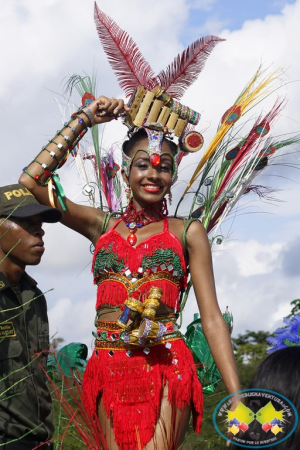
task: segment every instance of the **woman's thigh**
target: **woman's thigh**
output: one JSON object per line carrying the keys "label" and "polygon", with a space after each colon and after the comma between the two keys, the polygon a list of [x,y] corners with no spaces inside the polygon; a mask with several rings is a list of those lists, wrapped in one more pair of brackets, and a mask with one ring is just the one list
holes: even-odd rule
{"label": "woman's thigh", "polygon": [[[182,410],[172,407],[168,400],[168,384],[164,387],[160,411],[160,415],[155,427],[154,435],[150,442],[145,446],[143,450],[177,450],[183,442],[186,431],[188,427],[191,411],[190,405],[186,407]],[[120,450],[115,440],[115,437],[113,429],[113,417],[107,417],[105,409],[101,400],[99,401],[98,408],[98,416],[101,428],[104,434],[109,450]]]}
{"label": "woman's thigh", "polygon": [[112,417],[107,417],[106,411],[104,407],[103,402],[100,398],[99,400],[98,407],[98,417],[101,428],[103,432],[106,443],[109,450],[119,450],[119,448],[115,440],[115,437],[113,429],[113,422]]}
{"label": "woman's thigh", "polygon": [[160,411],[160,415],[156,426],[154,435],[151,441],[145,446],[145,450],[177,450],[183,442],[188,426],[191,413],[191,407],[188,406],[181,410],[172,406],[168,400],[168,384],[164,388]]}

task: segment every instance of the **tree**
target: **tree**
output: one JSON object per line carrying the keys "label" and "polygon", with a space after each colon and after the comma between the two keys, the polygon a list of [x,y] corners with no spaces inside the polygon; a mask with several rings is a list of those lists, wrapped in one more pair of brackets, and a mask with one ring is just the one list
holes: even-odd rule
{"label": "tree", "polygon": [[291,313],[286,317],[290,318],[291,316],[298,315],[300,314],[300,299],[296,299],[290,302],[292,308],[291,311]]}
{"label": "tree", "polygon": [[234,352],[236,356],[238,364],[239,363],[249,364],[251,362],[260,361],[266,356],[266,352],[268,345],[265,339],[270,336],[270,332],[259,330],[261,331],[252,331],[246,330],[246,334],[239,334],[237,338],[232,338],[233,344]]}

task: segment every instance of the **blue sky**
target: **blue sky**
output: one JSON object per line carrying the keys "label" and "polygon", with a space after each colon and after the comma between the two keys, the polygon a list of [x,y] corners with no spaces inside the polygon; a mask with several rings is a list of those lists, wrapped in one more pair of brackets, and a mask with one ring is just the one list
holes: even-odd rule
{"label": "blue sky", "polygon": [[189,24],[195,28],[200,28],[208,21],[212,20],[220,22],[222,24],[222,28],[227,28],[232,31],[235,30],[240,29],[245,21],[259,19],[263,19],[268,15],[272,15],[279,14],[284,6],[287,4],[292,4],[296,2],[292,0],[225,0],[199,1],[195,0],[190,3],[196,7],[191,7],[189,18]]}

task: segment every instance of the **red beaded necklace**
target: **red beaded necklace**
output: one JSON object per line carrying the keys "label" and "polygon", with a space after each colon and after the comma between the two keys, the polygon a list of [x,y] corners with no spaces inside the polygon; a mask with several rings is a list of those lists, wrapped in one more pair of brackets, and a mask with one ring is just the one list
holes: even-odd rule
{"label": "red beaded necklace", "polygon": [[[150,205],[137,211],[133,203],[132,198],[122,216],[122,219],[125,223],[128,228],[130,233],[127,238],[127,242],[133,246],[137,243],[137,238],[135,234],[138,228],[142,228],[142,227],[151,223],[160,221],[168,216],[168,212],[166,198],[160,201]],[[160,217],[157,218],[154,217],[155,213]]]}

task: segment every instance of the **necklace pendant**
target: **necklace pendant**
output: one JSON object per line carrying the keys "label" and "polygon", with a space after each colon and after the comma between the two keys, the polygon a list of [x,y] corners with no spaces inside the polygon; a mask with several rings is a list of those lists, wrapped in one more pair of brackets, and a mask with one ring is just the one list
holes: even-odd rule
{"label": "necklace pendant", "polygon": [[129,224],[129,228],[132,230],[134,230],[137,226],[136,222],[132,222]]}
{"label": "necklace pendant", "polygon": [[137,240],[137,239],[136,235],[132,233],[133,234],[130,234],[127,238],[127,242],[132,246],[134,246],[136,244]]}

